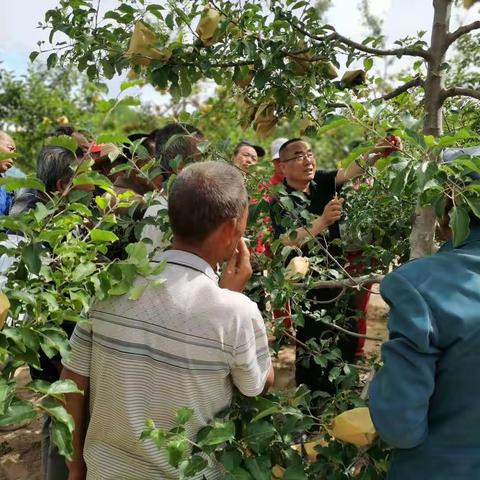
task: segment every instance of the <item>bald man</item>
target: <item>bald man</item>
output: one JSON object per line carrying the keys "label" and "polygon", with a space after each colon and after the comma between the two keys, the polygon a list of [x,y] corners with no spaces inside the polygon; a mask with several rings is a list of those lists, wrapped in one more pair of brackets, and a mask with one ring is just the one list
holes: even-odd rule
{"label": "bald man", "polygon": [[[7,170],[13,166],[14,160],[4,155],[6,154],[15,153],[16,149],[15,143],[11,137],[6,132],[0,131],[0,176],[3,176]],[[8,215],[13,201],[13,195],[9,192],[6,191],[4,187],[0,187],[0,215]]]}

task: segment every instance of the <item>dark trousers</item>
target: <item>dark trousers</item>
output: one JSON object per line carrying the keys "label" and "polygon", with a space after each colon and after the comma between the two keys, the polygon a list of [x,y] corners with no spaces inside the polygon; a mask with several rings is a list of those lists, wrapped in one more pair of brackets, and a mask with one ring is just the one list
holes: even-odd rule
{"label": "dark trousers", "polygon": [[45,414],[43,419],[42,436],[42,464],[43,480],[68,480],[68,471],[64,457],[59,452],[51,437],[52,431],[52,422],[49,415]]}
{"label": "dark trousers", "polygon": [[[307,343],[308,340],[313,339],[319,341],[319,339],[337,338],[336,347],[340,349],[343,360],[348,363],[354,363],[358,344],[358,338],[342,333],[328,325],[314,318],[305,315],[305,326],[297,327],[296,332],[296,338],[303,343]],[[320,390],[332,394],[336,392],[336,386],[328,378],[331,368],[336,364],[329,361],[326,367],[322,367],[315,362],[312,356],[307,353],[308,361],[304,355],[297,357],[296,370],[295,376],[297,385],[304,384],[312,391]],[[335,297],[340,292],[329,290],[316,290],[308,293],[309,299],[325,301]],[[329,316],[334,317],[339,311],[339,307],[334,303],[322,304],[317,308],[326,309]],[[357,323],[354,319],[341,326],[353,332],[357,332]],[[350,317],[355,316],[355,308],[349,306],[343,308],[346,316]],[[332,342],[332,348],[336,345]]]}

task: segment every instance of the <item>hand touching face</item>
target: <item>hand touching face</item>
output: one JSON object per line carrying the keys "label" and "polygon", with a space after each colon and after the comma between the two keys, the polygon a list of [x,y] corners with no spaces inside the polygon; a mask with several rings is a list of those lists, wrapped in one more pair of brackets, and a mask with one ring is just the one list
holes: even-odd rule
{"label": "hand touching face", "polygon": [[[12,138],[8,135],[0,131],[0,153],[15,153],[16,147],[15,143]],[[13,158],[8,158],[6,159],[0,160],[0,174],[4,173],[13,166],[14,162]]]}

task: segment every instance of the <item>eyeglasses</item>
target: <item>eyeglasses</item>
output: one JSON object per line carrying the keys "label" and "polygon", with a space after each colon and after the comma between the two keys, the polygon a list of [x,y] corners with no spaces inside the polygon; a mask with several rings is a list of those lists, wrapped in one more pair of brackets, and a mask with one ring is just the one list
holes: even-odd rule
{"label": "eyeglasses", "polygon": [[303,161],[307,159],[311,161],[314,157],[313,153],[311,151],[307,151],[307,152],[298,153],[297,155],[288,159],[282,160],[282,163],[285,163],[293,161],[298,162],[298,163]]}

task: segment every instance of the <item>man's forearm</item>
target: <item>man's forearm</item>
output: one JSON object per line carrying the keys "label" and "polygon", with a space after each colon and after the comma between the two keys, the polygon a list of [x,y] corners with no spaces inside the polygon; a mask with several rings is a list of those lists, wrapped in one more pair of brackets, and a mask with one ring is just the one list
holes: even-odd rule
{"label": "man's forearm", "polygon": [[89,378],[75,373],[65,368],[64,368],[61,375],[61,379],[69,379],[74,381],[80,390],[83,390],[84,394],[66,394],[66,411],[73,417],[75,425],[73,435],[73,457],[71,461],[67,461],[67,465],[70,473],[70,478],[74,478],[79,480],[85,478],[86,474],[86,467],[83,458],[83,449],[85,436],[87,428],[87,418],[89,382]]}
{"label": "man's forearm", "polygon": [[262,394],[266,394],[270,388],[274,385],[275,376],[274,375],[274,369],[273,364],[270,368],[269,372],[268,372],[264,388]]}

